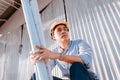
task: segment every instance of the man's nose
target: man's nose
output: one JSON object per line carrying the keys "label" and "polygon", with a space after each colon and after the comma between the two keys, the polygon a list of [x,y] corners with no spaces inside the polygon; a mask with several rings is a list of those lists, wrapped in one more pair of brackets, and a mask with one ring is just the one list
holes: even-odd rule
{"label": "man's nose", "polygon": [[63,30],[62,29],[61,34],[65,34],[66,32],[67,31]]}

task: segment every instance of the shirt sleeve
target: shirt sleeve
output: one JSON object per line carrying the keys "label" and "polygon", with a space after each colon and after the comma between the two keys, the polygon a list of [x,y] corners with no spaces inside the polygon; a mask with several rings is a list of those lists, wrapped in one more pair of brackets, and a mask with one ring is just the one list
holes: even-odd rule
{"label": "shirt sleeve", "polygon": [[80,58],[81,57],[84,62],[84,63],[87,68],[91,68],[90,67],[92,64],[92,55],[93,53],[90,47],[86,42],[82,40],[78,45],[79,51],[78,50],[79,54]]}
{"label": "shirt sleeve", "polygon": [[[54,60],[50,60],[50,64],[51,68],[52,71],[55,66],[56,64],[56,61]],[[56,49],[53,49],[51,50],[55,52]]]}
{"label": "shirt sleeve", "polygon": [[56,64],[56,61],[54,60],[50,60],[51,71],[55,66]]}

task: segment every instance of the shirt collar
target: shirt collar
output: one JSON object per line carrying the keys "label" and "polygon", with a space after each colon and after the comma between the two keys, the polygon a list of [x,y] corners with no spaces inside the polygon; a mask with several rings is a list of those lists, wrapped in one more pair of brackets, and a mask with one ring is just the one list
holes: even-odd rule
{"label": "shirt collar", "polygon": [[59,45],[58,47],[58,52],[61,53],[66,53],[70,47],[72,43],[72,42],[71,40],[67,47],[65,51],[63,51],[62,47],[61,49]]}

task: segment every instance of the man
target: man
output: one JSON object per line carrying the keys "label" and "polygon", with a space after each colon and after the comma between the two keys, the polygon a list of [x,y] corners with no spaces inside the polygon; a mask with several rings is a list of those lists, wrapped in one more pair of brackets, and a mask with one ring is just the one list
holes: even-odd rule
{"label": "man", "polygon": [[[59,46],[57,47],[52,51],[49,50],[41,46],[37,46],[35,47],[39,49],[40,50],[31,53],[31,60],[33,64],[34,62],[34,64],[38,61],[45,59],[50,59],[50,63],[52,68],[57,64],[60,69],[62,73],[63,77],[67,77],[71,80],[97,80],[97,78],[94,74],[91,69],[92,57],[93,52],[92,51],[88,44],[85,41],[81,40],[70,40],[69,35],[68,23],[65,21],[58,21],[54,23],[53,23],[50,29],[51,34],[51,38],[57,42]],[[62,80],[62,76],[61,79],[54,77],[52,78],[55,80]],[[36,54],[39,54],[39,57],[35,57]]]}

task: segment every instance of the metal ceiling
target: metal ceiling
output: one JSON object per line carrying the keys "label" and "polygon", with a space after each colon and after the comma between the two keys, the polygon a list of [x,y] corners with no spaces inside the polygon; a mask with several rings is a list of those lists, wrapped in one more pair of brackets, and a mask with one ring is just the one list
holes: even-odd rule
{"label": "metal ceiling", "polygon": [[0,0],[0,28],[4,22],[6,22],[9,17],[18,9],[19,9],[19,8],[21,5],[20,0]]}

